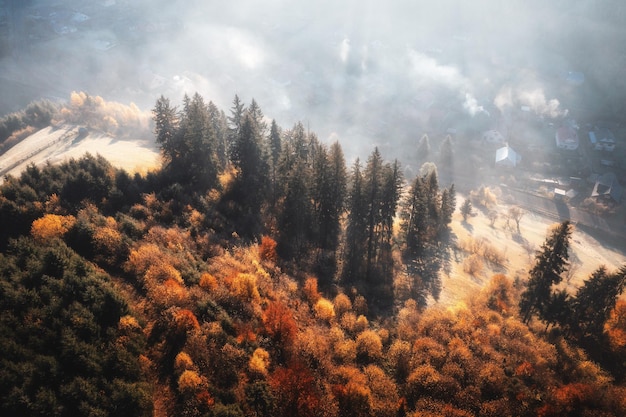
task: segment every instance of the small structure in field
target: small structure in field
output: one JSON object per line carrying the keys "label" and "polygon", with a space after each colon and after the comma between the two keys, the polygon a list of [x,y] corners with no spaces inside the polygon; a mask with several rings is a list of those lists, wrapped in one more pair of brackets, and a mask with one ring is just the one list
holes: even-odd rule
{"label": "small structure in field", "polygon": [[619,183],[615,174],[610,172],[600,176],[596,180],[591,196],[597,199],[609,200],[619,204],[623,193],[623,189]]}
{"label": "small structure in field", "polygon": [[555,139],[557,148],[567,150],[574,150],[578,149],[579,143],[578,136],[576,131],[573,127],[566,125],[559,127],[556,133]]}
{"label": "small structure in field", "polygon": [[495,160],[496,166],[507,167],[516,167],[520,163],[522,159],[521,155],[520,155],[507,145],[497,150]]}

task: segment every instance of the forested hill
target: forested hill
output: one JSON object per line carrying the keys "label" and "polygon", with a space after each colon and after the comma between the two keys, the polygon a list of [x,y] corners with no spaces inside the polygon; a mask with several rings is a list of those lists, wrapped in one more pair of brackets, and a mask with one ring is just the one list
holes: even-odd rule
{"label": "forested hill", "polygon": [[[378,149],[347,167],[340,143],[324,144],[299,123],[286,130],[269,121],[254,100],[247,106],[236,97],[227,113],[197,94],[174,107],[165,96],[158,99],[153,110],[155,133],[164,164],[151,173],[130,175],[99,156],[86,155],[59,165],[31,166],[18,178],[8,176],[0,187],[0,414],[38,416],[500,416],[625,415],[626,389],[623,384],[626,355],[626,303],[617,300],[625,284],[626,269],[611,271],[601,267],[572,295],[557,288],[568,266],[568,244],[574,229],[566,222],[551,229],[535,258],[528,279],[516,280],[497,273],[481,293],[469,294],[466,302],[450,309],[427,307],[427,299],[438,299],[441,272],[453,256],[450,226],[457,203],[453,185],[441,187],[435,164],[426,163],[415,178],[403,178],[399,161],[386,161]],[[471,212],[471,204],[465,200],[462,216]]]}

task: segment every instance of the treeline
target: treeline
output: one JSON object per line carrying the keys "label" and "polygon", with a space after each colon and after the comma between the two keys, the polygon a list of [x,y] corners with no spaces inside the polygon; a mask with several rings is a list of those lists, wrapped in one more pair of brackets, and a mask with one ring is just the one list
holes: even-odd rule
{"label": "treeline", "polygon": [[[337,142],[329,146],[322,143],[299,122],[287,130],[281,129],[274,120],[268,125],[261,109],[254,99],[247,108],[236,95],[228,116],[211,102],[207,104],[199,94],[184,98],[180,111],[165,97],[159,98],[153,110],[156,136],[164,157],[163,178],[170,188],[180,187],[184,193],[200,195],[213,191],[221,197],[214,208],[237,235],[250,240],[258,239],[265,234],[272,236],[278,243],[278,254],[285,260],[298,259],[298,268],[314,272],[325,289],[338,279],[345,285],[354,285],[361,290],[378,294],[377,300],[387,309],[393,301],[394,262],[391,249],[397,244],[393,231],[393,222],[399,213],[403,218],[404,251],[412,257],[426,258],[426,250],[444,237],[455,206],[454,187],[440,190],[436,168],[433,164],[411,184],[408,200],[403,204],[404,179],[399,161],[385,162],[378,149],[374,149],[364,165],[357,159],[348,171],[341,146]],[[221,225],[213,224],[215,230],[221,229]]]}
{"label": "treeline", "polygon": [[39,129],[49,126],[55,116],[59,111],[59,106],[47,100],[43,100],[31,103],[23,110],[9,114],[0,118],[0,154],[2,154],[19,142]]}

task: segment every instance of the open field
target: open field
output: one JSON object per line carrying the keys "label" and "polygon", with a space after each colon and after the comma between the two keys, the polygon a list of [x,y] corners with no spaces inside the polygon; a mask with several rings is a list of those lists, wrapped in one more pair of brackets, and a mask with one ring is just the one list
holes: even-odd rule
{"label": "open field", "polygon": [[79,127],[74,125],[63,125],[61,126],[44,128],[25,139],[0,156],[0,183],[7,174],[17,176],[31,163],[39,166],[48,162],[53,163],[58,163],[71,158],[78,158],[88,152],[95,156],[99,154],[106,158],[113,165],[131,172],[142,172],[155,167],[159,164],[159,151],[153,139],[117,139],[101,132],[87,131],[81,131]]}
{"label": "open field", "polygon": [[[494,208],[499,214],[492,228],[489,218],[483,211],[475,210],[475,214],[464,223],[461,215],[457,209],[451,225],[457,248],[483,239],[483,245],[490,245],[502,254],[506,259],[502,265],[495,265],[483,259],[483,268],[473,276],[464,271],[464,261],[470,253],[456,248],[449,274],[442,273],[442,290],[438,303],[445,305],[452,305],[466,298],[468,294],[486,285],[495,273],[502,273],[510,278],[526,280],[528,271],[533,265],[535,253],[545,240],[549,228],[555,221],[527,210],[520,222],[520,229],[518,233],[515,223],[512,219],[507,227],[506,220],[508,205],[500,204]],[[571,240],[570,253],[570,265],[571,275],[562,284],[573,294],[576,290],[591,273],[601,265],[605,265],[610,271],[626,264],[626,256],[621,248],[608,246],[606,242],[602,242],[576,227]],[[459,205],[463,200],[462,196],[458,196]]]}

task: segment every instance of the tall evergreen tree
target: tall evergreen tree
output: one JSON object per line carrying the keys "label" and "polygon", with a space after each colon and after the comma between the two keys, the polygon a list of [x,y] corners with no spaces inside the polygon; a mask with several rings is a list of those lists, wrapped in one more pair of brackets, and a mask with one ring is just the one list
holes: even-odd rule
{"label": "tall evergreen tree", "polygon": [[398,160],[394,160],[393,164],[387,164],[384,169],[381,203],[381,237],[379,261],[383,277],[386,277],[387,282],[391,284],[392,276],[393,259],[392,252],[393,224],[397,212],[402,188],[403,178]]}
{"label": "tall evergreen tree", "polygon": [[152,111],[155,124],[155,129],[156,141],[159,145],[165,162],[165,167],[175,163],[180,158],[179,154],[180,150],[177,142],[178,120],[176,108],[170,105],[170,100],[162,95],[157,100],[155,106]]}
{"label": "tall evergreen tree", "polygon": [[383,160],[377,147],[368,159],[364,173],[364,195],[366,199],[367,221],[367,233],[366,244],[367,248],[365,277],[368,281],[372,279],[375,265],[375,257],[379,240],[378,240],[380,229],[381,220],[382,196],[383,166]]}
{"label": "tall evergreen tree", "polygon": [[216,139],[215,144],[216,148],[215,151],[219,169],[217,170],[221,171],[225,169],[229,160],[228,148],[229,138],[228,140],[229,132],[228,121],[224,112],[221,110],[211,101],[208,106],[209,119]]}
{"label": "tall evergreen tree", "polygon": [[233,100],[233,104],[230,110],[230,116],[226,117],[229,125],[229,130],[228,141],[226,150],[229,156],[232,148],[239,137],[239,133],[242,126],[243,121],[245,112],[245,106],[238,96],[237,93]]}
{"label": "tall evergreen tree", "polygon": [[529,274],[530,276],[525,289],[521,295],[520,304],[520,312],[523,318],[524,322],[528,323],[533,315],[538,315],[540,319],[544,320],[551,306],[551,300],[553,300],[552,286],[561,282],[562,278],[561,274],[566,270],[569,256],[568,252],[570,240],[573,228],[569,221],[564,221],[551,230],[536,257],[535,264]]}
{"label": "tall evergreen tree", "polygon": [[616,304],[617,299],[622,293],[626,284],[626,265],[614,273],[608,273],[605,266],[601,266],[585,281],[583,286],[579,288],[571,304],[572,310],[572,314],[566,318],[571,328],[582,337],[592,337],[599,340],[604,330],[604,326]]}
{"label": "tall evergreen tree", "polygon": [[337,249],[340,226],[340,218],[343,211],[346,191],[346,169],[342,149],[336,141],[331,147],[330,151],[322,144],[313,145],[317,149],[312,153],[316,156],[313,165],[313,174],[311,184],[315,215],[315,223],[318,227],[317,234],[318,245],[321,249],[333,251]]}
{"label": "tall evergreen tree", "polygon": [[204,189],[215,186],[217,182],[217,171],[216,138],[210,119],[208,108],[199,94],[195,93],[191,99],[185,96],[183,110],[181,115],[179,133],[180,137],[179,144],[183,146],[185,154],[182,160],[182,166],[177,168],[185,174],[180,177],[185,181],[189,181],[194,186],[198,186]]}
{"label": "tall evergreen tree", "polygon": [[452,220],[452,216],[455,210],[456,206],[456,193],[455,188],[453,183],[449,188],[443,190],[441,196],[441,228],[445,228],[450,224]]}
{"label": "tall evergreen tree", "polygon": [[237,171],[235,182],[231,197],[238,206],[240,211],[240,217],[239,222],[242,227],[243,236],[254,237],[260,232],[261,222],[261,208],[265,194],[267,167],[262,157],[261,140],[255,124],[250,115],[244,115],[236,142],[233,145],[231,156],[232,162]]}
{"label": "tall evergreen tree", "polygon": [[247,110],[256,126],[256,129],[263,138],[267,133],[267,124],[264,119],[264,115],[260,107],[254,98],[253,98]]}
{"label": "tall evergreen tree", "polygon": [[348,205],[348,212],[344,258],[343,280],[347,283],[355,282],[364,272],[364,264],[363,260],[366,252],[367,224],[367,207],[364,192],[364,182],[361,170],[361,164],[358,158],[353,165],[351,175],[351,182]]}
{"label": "tall evergreen tree", "polygon": [[407,196],[402,205],[401,216],[401,228],[405,242],[405,250],[406,254],[411,256],[418,255],[422,252],[427,242],[428,216],[428,206],[426,188],[423,177],[417,176],[413,181]]}
{"label": "tall evergreen tree", "polygon": [[309,246],[312,232],[313,208],[311,202],[309,186],[309,169],[304,160],[298,159],[287,176],[285,185],[286,187],[279,220],[279,228],[280,234],[278,243],[279,245],[278,249],[283,257],[288,258],[304,255]]}
{"label": "tall evergreen tree", "polygon": [[275,206],[278,196],[278,166],[282,148],[282,139],[280,129],[275,120],[272,121],[268,138],[268,148],[269,150],[268,161],[270,173],[269,172],[270,192],[270,202],[271,208]]}

